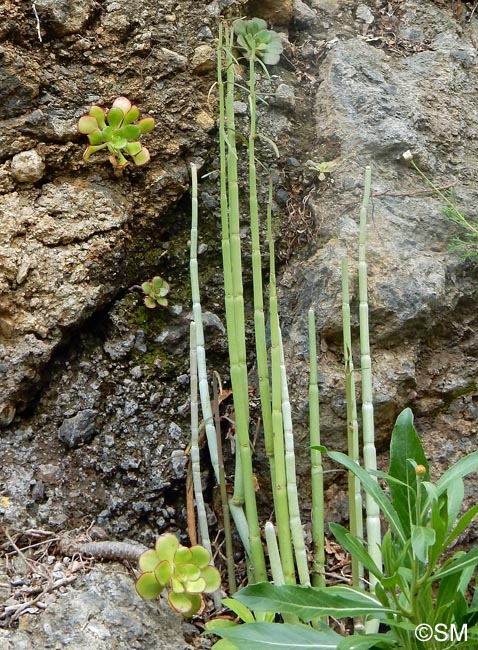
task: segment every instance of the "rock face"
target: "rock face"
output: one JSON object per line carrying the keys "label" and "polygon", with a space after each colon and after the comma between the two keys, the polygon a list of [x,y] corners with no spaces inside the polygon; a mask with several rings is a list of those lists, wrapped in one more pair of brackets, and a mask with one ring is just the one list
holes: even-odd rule
{"label": "rock face", "polygon": [[[0,25],[0,381],[0,513],[8,526],[60,530],[98,524],[114,539],[132,538],[149,546],[160,532],[172,529],[185,536],[184,480],[187,472],[189,432],[188,342],[190,299],[188,274],[189,200],[180,201],[188,187],[188,165],[192,159],[210,175],[201,181],[200,269],[208,355],[228,383],[223,314],[214,113],[207,98],[215,77],[211,68],[217,17],[221,10],[263,16],[282,29],[286,58],[269,79],[258,70],[259,90],[268,101],[258,105],[258,127],[277,144],[282,155],[278,166],[268,144],[257,141],[260,166],[275,170],[278,248],[287,261],[279,275],[280,305],[297,442],[299,480],[307,501],[307,396],[308,374],[307,310],[313,306],[318,324],[322,441],[343,451],[346,441],[341,322],[340,271],[342,255],[350,256],[353,331],[356,338],[358,219],[365,165],[372,165],[373,192],[368,231],[369,295],[377,438],[381,464],[385,466],[391,426],[402,407],[411,406],[434,472],[439,475],[454,459],[476,448],[478,351],[476,268],[448,249],[455,230],[443,216],[440,201],[401,158],[406,149],[441,188],[456,184],[457,203],[471,215],[477,202],[477,66],[478,15],[465,14],[461,25],[452,11],[430,0],[403,0],[391,15],[386,2],[328,0],[261,2],[156,0],[140,5],[121,0],[77,3],[37,0],[41,44],[30,4],[6,0],[7,17]],[[173,619],[141,609],[122,576],[99,569],[82,583],[83,595],[70,592],[48,608],[51,618],[29,630],[1,632],[7,648],[54,647],[65,639],[76,648],[182,648]],[[80,161],[85,144],[76,131],[77,120],[93,104],[107,105],[123,94],[156,119],[157,128],[143,139],[153,158],[142,170],[129,165],[119,177],[101,154],[87,166]],[[140,284],[158,273],[171,284],[169,308],[152,311],[144,307]],[[347,514],[340,476],[332,472],[329,483],[329,519],[342,520]],[[306,160],[333,162],[323,181],[306,168]],[[247,308],[251,314],[247,228],[243,223]],[[247,102],[238,90],[238,128],[246,134]],[[132,615],[122,626],[118,619],[123,596]],[[478,500],[477,485],[468,487],[470,499]],[[244,86],[246,74],[237,68],[238,81]],[[260,203],[264,206],[267,188],[260,188]]]}
{"label": "rock face", "polygon": [[192,647],[184,641],[180,616],[174,614],[166,603],[154,603],[143,601],[137,595],[132,578],[125,571],[124,567],[114,565],[96,567],[69,587],[59,597],[51,596],[46,612],[40,616],[25,614],[22,628],[14,632],[0,630],[0,644],[3,650],[34,650],[41,648],[71,647],[77,650],[108,650],[112,649],[125,650],[187,650]]}

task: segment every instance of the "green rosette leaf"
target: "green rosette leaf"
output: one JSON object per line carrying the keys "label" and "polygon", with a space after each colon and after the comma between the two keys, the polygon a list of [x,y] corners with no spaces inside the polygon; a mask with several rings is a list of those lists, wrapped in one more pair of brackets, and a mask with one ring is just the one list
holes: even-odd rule
{"label": "green rosette leaf", "polygon": [[141,166],[147,163],[150,159],[150,155],[148,150],[146,147],[142,147],[141,151],[136,155],[133,156],[134,163],[138,166]]}
{"label": "green rosette leaf", "polygon": [[99,128],[102,129],[106,126],[105,119],[105,112],[101,107],[97,106],[92,106],[89,111],[89,115],[90,115],[96,119],[98,124]]}
{"label": "green rosette leaf", "polygon": [[96,145],[103,144],[104,142],[104,138],[102,132],[98,129],[89,134],[88,135],[88,139],[91,145]]}
{"label": "green rosette leaf", "polygon": [[211,558],[210,554],[207,549],[199,545],[194,545],[190,549],[192,556],[192,563],[201,569],[205,568],[209,565]]}
{"label": "green rosette leaf", "polygon": [[173,609],[180,613],[185,617],[190,617],[199,611],[202,604],[202,600],[199,594],[178,593],[170,592],[168,599],[169,603]]}
{"label": "green rosette leaf", "polygon": [[158,305],[166,307],[168,304],[168,300],[160,297],[161,298],[157,298],[157,303]]}
{"label": "green rosette leaf", "polygon": [[154,128],[155,124],[154,118],[148,117],[144,118],[138,122],[138,126],[140,129],[142,134],[149,132]]}
{"label": "green rosette leaf", "polygon": [[124,116],[123,111],[119,108],[111,108],[108,112],[106,117],[107,123],[114,129],[118,129],[121,124],[123,120]]}
{"label": "green rosette leaf", "polygon": [[126,97],[122,96],[120,96],[114,100],[113,105],[112,103],[112,108],[118,108],[122,113],[122,118],[131,110],[132,106],[131,102]]}
{"label": "green rosette leaf", "polygon": [[154,575],[157,581],[162,585],[166,585],[170,582],[172,574],[172,568],[170,564],[167,560],[163,560],[155,567],[154,571]]}
{"label": "green rosette leaf", "polygon": [[134,157],[136,155],[141,152],[142,148],[142,146],[140,142],[128,142],[125,148],[128,153]]}
{"label": "green rosette leaf", "polygon": [[122,134],[127,140],[131,140],[132,141],[136,140],[140,137],[141,133],[140,127],[136,125],[130,125],[124,126],[121,130]]}
{"label": "green rosette leaf", "polygon": [[97,130],[98,130],[99,125],[95,117],[88,115],[86,115],[81,117],[78,123],[78,129],[80,133],[85,134],[89,134]]}
{"label": "green rosette leaf", "polygon": [[149,294],[151,293],[152,287],[151,283],[149,282],[144,282],[141,286],[142,289],[144,293]]}
{"label": "green rosette leaf", "polygon": [[151,309],[152,309],[156,308],[157,304],[155,300],[152,298],[148,296],[149,297],[145,297],[144,302],[145,306]]}
{"label": "green rosette leaf", "polygon": [[157,555],[160,560],[166,560],[172,564],[174,563],[174,557],[176,552],[180,545],[178,538],[174,534],[170,533],[165,533],[157,539],[155,547],[155,551]]}
{"label": "green rosette leaf", "polygon": [[208,593],[213,592],[220,588],[221,582],[221,576],[218,570],[212,566],[208,566],[201,570],[201,578],[205,579],[205,583],[204,591]]}
{"label": "green rosette leaf", "polygon": [[206,581],[202,577],[194,581],[190,580],[184,583],[184,587],[186,592],[191,593],[195,593],[199,594],[206,590]]}
{"label": "green rosette leaf", "polygon": [[107,145],[105,144],[101,144],[103,145],[93,146],[88,146],[83,155],[83,159],[85,162],[89,159],[91,155],[98,151],[102,149]]}
{"label": "green rosette leaf", "polygon": [[[192,554],[190,549],[181,545],[176,552],[174,556],[174,564],[182,564],[191,563],[192,558]],[[153,287],[154,288],[154,283]]]}
{"label": "green rosette leaf", "polygon": [[185,590],[184,584],[181,580],[177,578],[175,574],[174,574],[171,579],[170,585],[173,592],[178,593],[183,593]]}
{"label": "green rosette leaf", "polygon": [[139,110],[136,106],[132,106],[130,110],[128,110],[124,117],[123,124],[126,125],[130,124],[138,120],[140,114]]}
{"label": "green rosette leaf", "polygon": [[160,561],[160,559],[157,554],[156,551],[151,549],[144,552],[139,558],[138,564],[141,571],[144,572],[153,572]]}
{"label": "green rosette leaf", "polygon": [[163,585],[159,584],[155,578],[153,573],[147,572],[141,575],[136,582],[136,589],[138,593],[143,599],[148,600],[152,600],[158,597],[161,593],[163,589]]}
{"label": "green rosette leaf", "polygon": [[152,280],[152,287],[154,291],[154,292],[158,292],[162,289],[164,281],[163,280],[160,276],[154,276]]}

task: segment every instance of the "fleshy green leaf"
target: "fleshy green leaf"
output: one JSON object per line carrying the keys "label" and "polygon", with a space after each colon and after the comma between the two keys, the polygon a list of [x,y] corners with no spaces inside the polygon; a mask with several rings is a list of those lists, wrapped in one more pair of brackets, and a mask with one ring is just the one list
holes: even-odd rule
{"label": "fleshy green leaf", "polygon": [[96,145],[103,144],[104,142],[104,138],[102,132],[98,129],[88,134],[88,139],[91,145]]}
{"label": "fleshy green leaf", "polygon": [[134,157],[135,156],[142,150],[142,146],[140,142],[128,142],[125,148],[128,153]]}
{"label": "fleshy green leaf", "polygon": [[151,283],[149,282],[144,282],[141,286],[142,290],[146,293],[148,294],[151,293],[152,287]]}
{"label": "fleshy green leaf", "polygon": [[215,630],[220,629],[228,628],[237,626],[239,624],[234,621],[230,619],[222,618],[216,618],[206,622],[205,627],[208,633],[215,633]]}
{"label": "fleshy green leaf", "polygon": [[85,134],[89,134],[94,131],[98,130],[98,123],[94,116],[86,115],[81,117],[78,123],[78,129],[80,133]]}
{"label": "fleshy green leaf", "polygon": [[221,577],[219,571],[215,568],[211,566],[208,566],[201,570],[201,577],[205,580],[205,584],[204,591],[208,593],[213,592],[220,588],[221,582]]}
{"label": "fleshy green leaf", "polygon": [[119,108],[111,108],[107,114],[106,119],[109,125],[114,129],[119,127],[123,119],[124,115],[123,111]]}
{"label": "fleshy green leaf", "polygon": [[123,124],[126,125],[130,124],[134,122],[138,119],[140,114],[139,110],[136,106],[132,106],[130,110],[128,110],[124,117]]}
{"label": "fleshy green leaf", "polygon": [[140,128],[142,134],[150,132],[154,128],[155,122],[153,118],[149,117],[141,119],[138,123],[138,127]]}
{"label": "fleshy green leaf", "polygon": [[152,309],[156,308],[157,304],[155,300],[152,298],[148,296],[149,297],[145,297],[144,302],[145,306],[151,309]]}
{"label": "fleshy green leaf", "polygon": [[132,156],[134,161],[137,166],[141,166],[147,163],[150,159],[150,155],[148,149],[145,147],[143,147],[140,152],[136,155]]}
{"label": "fleshy green leaf", "polygon": [[124,126],[121,130],[122,133],[125,138],[132,141],[136,140],[140,137],[141,133],[140,127],[139,126],[130,124],[131,125]]}
{"label": "fleshy green leaf", "polygon": [[206,581],[202,577],[197,580],[193,581],[187,581],[184,585],[184,589],[189,593],[195,594],[193,593],[199,594],[205,591],[206,587]]}
{"label": "fleshy green leaf", "polygon": [[143,598],[147,600],[151,600],[157,598],[161,593],[163,589],[163,585],[159,584],[152,573],[146,572],[141,575],[136,582],[136,589],[139,595]]}
{"label": "fleshy green leaf", "polygon": [[157,538],[155,546],[155,550],[158,557],[162,560],[166,560],[172,564],[173,564],[174,560],[174,556],[180,544],[178,538],[174,534],[170,533],[166,533]]}
{"label": "fleshy green leaf", "polygon": [[[154,570],[154,575],[157,581],[163,585],[167,585],[170,581],[172,573],[172,569],[170,564],[166,559],[157,564]],[[155,553],[156,557],[158,555]]]}
{"label": "fleshy green leaf", "polygon": [[209,563],[211,559],[210,554],[207,549],[200,545],[194,545],[190,549],[192,556],[192,560],[193,564],[194,564],[200,568],[205,568]]}
{"label": "fleshy green leaf", "polygon": [[130,100],[125,97],[121,96],[114,100],[113,105],[112,103],[112,108],[116,108],[120,109],[122,113],[122,117],[128,113],[128,112],[132,107]]}
{"label": "fleshy green leaf", "polygon": [[202,602],[201,596],[197,594],[180,593],[170,592],[168,599],[171,607],[186,617],[189,617],[193,615],[200,609]]}
{"label": "fleshy green leaf", "polygon": [[176,571],[181,569],[185,579],[193,581],[198,580],[201,576],[201,570],[197,565],[193,564],[183,564],[176,567]]}
{"label": "fleshy green leaf", "polygon": [[83,155],[84,162],[88,161],[89,157],[96,152],[100,150],[105,148],[106,144],[101,144],[103,145],[94,146],[92,145],[88,146]]}
{"label": "fleshy green leaf", "polygon": [[[183,546],[179,546],[174,556],[174,564],[180,564],[191,563],[192,559],[192,554],[189,548]],[[154,287],[154,278],[153,280],[153,289]]]}
{"label": "fleshy green leaf", "polygon": [[144,572],[153,572],[160,561],[160,559],[157,554],[154,550],[150,549],[141,554],[138,563],[140,570]]}
{"label": "fleshy green leaf", "polygon": [[105,127],[105,112],[101,107],[97,106],[92,106],[89,111],[89,114],[95,118],[96,119],[100,129],[101,129]]}

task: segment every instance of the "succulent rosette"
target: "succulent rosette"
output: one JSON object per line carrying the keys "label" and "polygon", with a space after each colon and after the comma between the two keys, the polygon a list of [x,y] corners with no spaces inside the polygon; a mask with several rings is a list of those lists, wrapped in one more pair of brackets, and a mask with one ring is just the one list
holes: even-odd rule
{"label": "succulent rosette", "polygon": [[212,593],[220,587],[221,579],[218,570],[209,564],[211,559],[210,553],[203,546],[197,545],[190,548],[180,545],[179,541],[173,533],[167,533],[160,536],[157,541],[154,549],[146,551],[139,557],[139,567],[142,572],[136,583],[136,588],[140,596],[145,599],[150,600],[157,598],[166,587],[169,591],[168,600],[171,607],[186,617],[191,617],[202,607],[202,593]]}
{"label": "succulent rosette", "polygon": [[89,144],[82,157],[87,162],[91,155],[100,150],[107,149],[110,154],[109,158],[114,167],[121,169],[129,163],[124,154],[131,156],[135,164],[139,166],[146,164],[150,159],[149,150],[138,141],[140,137],[154,128],[154,119],[149,117],[138,120],[140,115],[139,109],[135,106],[125,97],[118,97],[113,103],[111,108],[107,111],[98,106],[92,106],[88,114],[81,117],[78,124],[79,132],[88,136]]}
{"label": "succulent rosette", "polygon": [[278,63],[283,49],[279,36],[276,32],[267,29],[267,22],[259,18],[254,18],[251,20],[238,19],[233,22],[233,28],[237,38],[237,45],[247,60],[252,57],[256,57],[267,65],[274,65]]}
{"label": "succulent rosette", "polygon": [[155,276],[149,281],[144,282],[141,286],[146,296],[143,300],[147,308],[154,308],[158,305],[163,306],[168,306],[168,301],[165,296],[168,294],[170,287],[169,283],[161,278],[160,276]]}

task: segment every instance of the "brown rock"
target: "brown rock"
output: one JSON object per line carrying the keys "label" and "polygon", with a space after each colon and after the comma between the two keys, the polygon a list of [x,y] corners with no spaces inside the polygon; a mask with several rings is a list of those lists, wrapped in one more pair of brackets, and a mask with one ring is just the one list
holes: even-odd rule
{"label": "brown rock", "polygon": [[287,25],[291,21],[293,13],[293,4],[292,0],[280,0],[279,2],[276,0],[250,0],[248,8],[248,15],[262,18],[270,22],[274,25]]}

